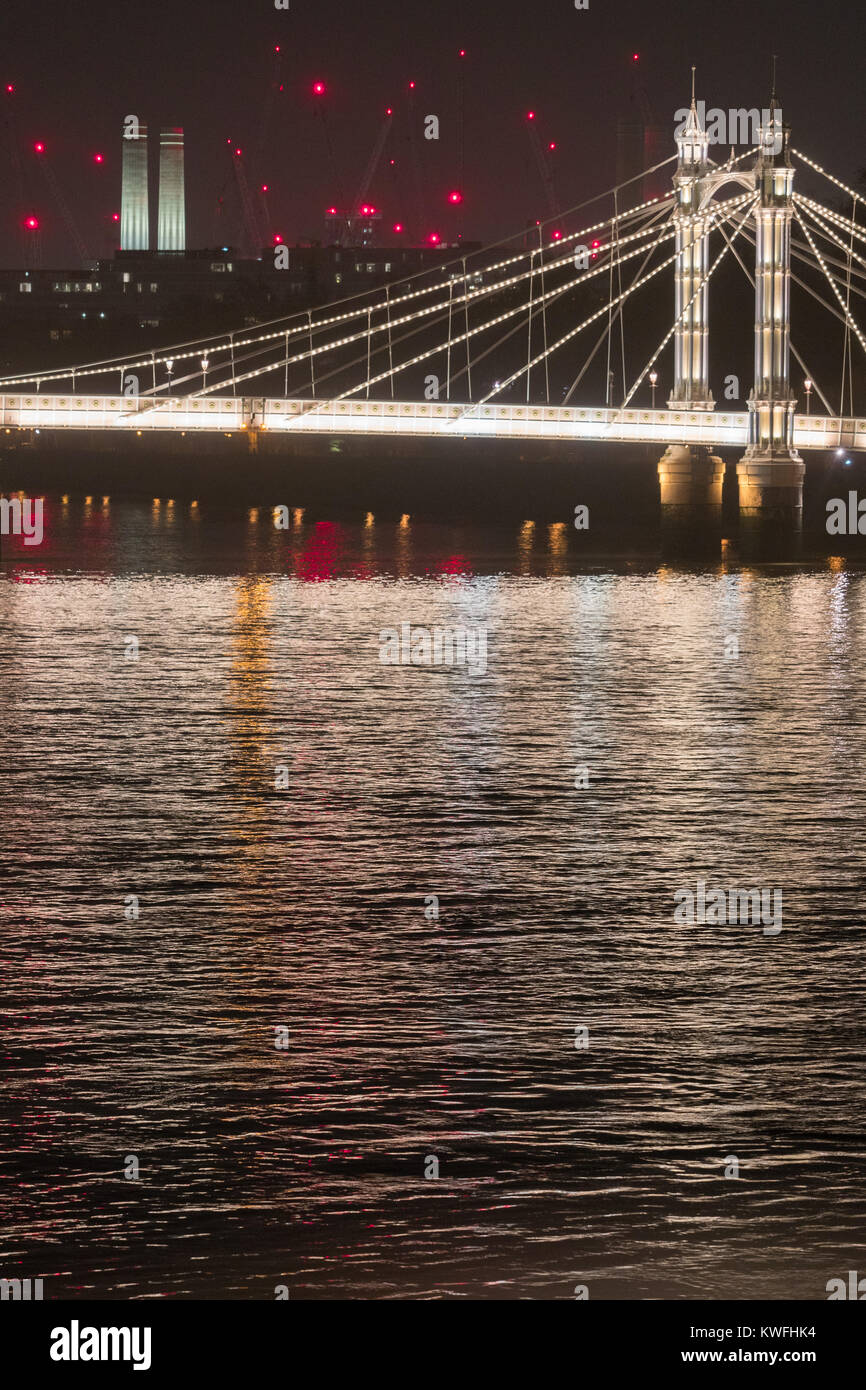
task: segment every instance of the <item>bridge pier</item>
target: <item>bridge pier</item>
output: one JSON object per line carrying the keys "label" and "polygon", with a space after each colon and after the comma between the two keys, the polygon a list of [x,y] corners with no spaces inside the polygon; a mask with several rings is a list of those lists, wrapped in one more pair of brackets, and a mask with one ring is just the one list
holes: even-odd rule
{"label": "bridge pier", "polygon": [[668,446],[658,465],[663,536],[679,544],[703,542],[721,534],[722,494],[725,471],[725,462],[705,446],[673,444]]}

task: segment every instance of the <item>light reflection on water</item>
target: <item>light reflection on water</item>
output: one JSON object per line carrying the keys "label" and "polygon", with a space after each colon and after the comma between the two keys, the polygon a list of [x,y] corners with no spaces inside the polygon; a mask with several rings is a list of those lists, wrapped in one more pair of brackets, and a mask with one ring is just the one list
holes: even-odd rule
{"label": "light reflection on water", "polygon": [[[579,1282],[595,1297],[825,1297],[825,1284],[864,1260],[863,872],[865,576],[846,562],[745,570],[728,554],[698,570],[638,561],[582,563],[574,532],[525,522],[511,531],[439,526],[375,515],[340,522],[294,511],[283,533],[269,515],[94,498],[49,506],[45,552],[5,554],[0,581],[0,726],[4,744],[2,978],[5,1000],[0,1275],[46,1276],[46,1296],[269,1297],[285,1281],[293,1297],[394,1296],[570,1297]],[[488,627],[488,674],[380,665],[378,632],[404,623]],[[784,931],[770,939],[756,927],[674,927],[673,893],[697,882],[783,889]],[[140,662],[123,660],[127,635],[140,638]],[[137,1185],[121,1176],[129,1154],[142,1165]],[[440,1180],[424,1180],[427,1155],[440,1158]],[[123,917],[128,894],[140,898],[139,920]],[[589,767],[589,788],[574,789],[575,766]],[[740,1180],[723,1177],[729,1155],[740,1159]],[[577,1027],[589,1027],[590,1049],[574,1048]],[[277,1026],[289,1028],[288,1051],[273,1046]],[[424,917],[429,895],[439,897],[439,920]]]}

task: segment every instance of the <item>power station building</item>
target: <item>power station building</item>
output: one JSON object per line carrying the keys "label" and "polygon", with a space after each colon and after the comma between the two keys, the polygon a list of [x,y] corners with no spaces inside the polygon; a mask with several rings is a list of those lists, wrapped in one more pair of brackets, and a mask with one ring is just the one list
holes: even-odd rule
{"label": "power station building", "polygon": [[[127,117],[124,124],[122,154],[121,225],[120,250],[127,252],[147,252],[150,248],[149,153],[147,125],[132,117]],[[157,221],[157,252],[182,253],[186,250],[186,232],[184,166],[184,131],[180,128],[163,128],[160,133],[158,210]]]}

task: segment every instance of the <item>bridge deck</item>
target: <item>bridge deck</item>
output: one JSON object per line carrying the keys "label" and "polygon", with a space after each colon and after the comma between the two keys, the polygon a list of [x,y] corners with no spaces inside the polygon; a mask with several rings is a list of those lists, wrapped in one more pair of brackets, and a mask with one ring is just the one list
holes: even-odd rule
{"label": "bridge deck", "polygon": [[[0,396],[0,427],[11,430],[217,431],[227,433],[252,427],[276,432],[482,438],[543,439],[657,443],[662,449],[669,443],[746,447],[749,419],[746,412],[680,412],[669,410],[626,410],[526,405],[461,405],[438,402],[412,403],[342,400],[316,402],[255,397],[171,397],[152,403],[149,399],[84,395],[47,396],[36,393]],[[866,419],[796,415],[793,440],[797,449],[866,448]]]}

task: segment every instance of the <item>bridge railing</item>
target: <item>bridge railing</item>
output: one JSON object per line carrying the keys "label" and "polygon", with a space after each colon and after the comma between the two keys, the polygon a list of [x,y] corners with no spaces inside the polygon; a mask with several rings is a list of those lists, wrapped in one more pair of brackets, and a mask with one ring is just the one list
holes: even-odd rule
{"label": "bridge railing", "polygon": [[[7,430],[113,430],[142,433],[153,431],[234,431],[261,427],[276,433],[298,433],[448,437],[579,440],[656,443],[663,447],[670,443],[741,447],[748,441],[747,412],[656,410],[519,405],[343,400],[321,401],[226,397],[127,398],[122,396],[70,395],[49,396],[33,393],[0,396],[0,428]],[[794,444],[799,449],[866,449],[866,419],[797,415],[794,422]]]}

